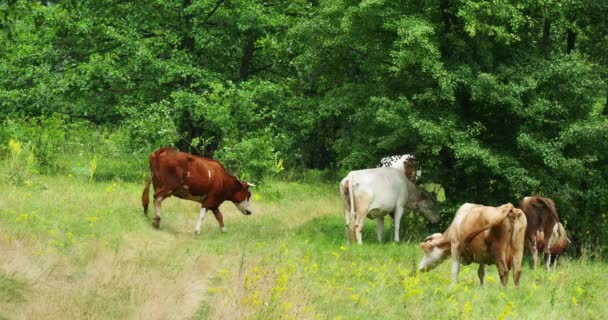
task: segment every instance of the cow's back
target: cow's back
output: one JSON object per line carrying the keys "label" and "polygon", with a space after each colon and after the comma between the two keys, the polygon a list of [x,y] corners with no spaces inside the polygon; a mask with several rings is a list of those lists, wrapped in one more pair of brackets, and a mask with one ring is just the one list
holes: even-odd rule
{"label": "cow's back", "polygon": [[154,152],[150,156],[150,164],[155,185],[164,186],[173,190],[178,190],[177,194],[189,194],[199,196],[207,195],[212,190],[222,190],[226,181],[227,172],[223,166],[218,162],[214,160],[185,153],[169,147],[164,147]]}
{"label": "cow's back", "polygon": [[187,174],[187,167],[186,154],[169,147],[163,147],[150,154],[150,164],[153,181],[154,179],[155,188],[162,186],[173,187],[182,184]]}
{"label": "cow's back", "polygon": [[407,182],[404,174],[401,170],[393,168],[375,168],[353,171],[349,174],[351,187],[356,198],[362,195],[369,199],[369,210],[377,209],[386,212],[392,212],[399,205],[404,207],[408,197]]}

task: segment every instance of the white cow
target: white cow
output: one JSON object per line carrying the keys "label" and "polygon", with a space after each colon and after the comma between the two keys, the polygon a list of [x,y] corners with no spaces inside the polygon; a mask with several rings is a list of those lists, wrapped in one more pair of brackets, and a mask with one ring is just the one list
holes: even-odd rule
{"label": "white cow", "polygon": [[433,223],[437,223],[440,219],[439,215],[434,209],[434,199],[429,193],[420,189],[406,178],[403,171],[395,168],[375,168],[352,171],[340,182],[340,193],[343,201],[345,220],[347,231],[347,244],[354,233],[356,237],[358,244],[362,244],[362,237],[361,233],[365,217],[372,219],[376,218],[378,222],[377,229],[377,237],[380,242],[384,227],[384,216],[388,214],[394,214],[394,241],[399,243],[399,227],[401,218],[406,208],[415,211],[423,213],[426,218]]}

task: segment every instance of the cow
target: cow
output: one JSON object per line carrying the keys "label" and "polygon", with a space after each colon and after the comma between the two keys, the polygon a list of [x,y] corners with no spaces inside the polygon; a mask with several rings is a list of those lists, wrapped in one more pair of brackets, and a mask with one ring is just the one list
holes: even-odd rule
{"label": "cow", "polygon": [[434,209],[434,199],[429,193],[420,189],[406,178],[402,170],[394,168],[375,168],[352,171],[340,182],[340,194],[343,201],[347,236],[347,243],[349,243],[353,233],[356,235],[357,243],[362,245],[362,230],[365,217],[378,220],[377,237],[380,242],[384,229],[384,217],[388,214],[394,214],[394,241],[399,243],[399,226],[401,218],[406,208],[414,211],[421,212],[431,223],[436,223],[440,220],[440,216]]}
{"label": "cow", "polygon": [[403,155],[390,156],[382,158],[380,162],[379,167],[390,167],[399,169],[403,171],[408,179],[415,184],[419,179],[421,175],[422,171],[418,167],[416,159],[414,155],[410,154],[405,154]]}
{"label": "cow", "polygon": [[[561,222],[557,222],[554,226],[552,233],[547,242],[547,246],[549,249],[548,255],[545,255],[546,261],[546,269],[549,271],[551,264],[556,264],[559,257],[563,253],[565,249],[571,242],[567,235],[566,231]],[[555,259],[552,262],[552,256]]]}
{"label": "cow", "polygon": [[509,203],[496,207],[485,206],[477,204],[465,203],[458,210],[451,224],[444,233],[436,233],[426,238],[420,245],[425,254],[419,265],[419,271],[426,271],[433,269],[448,257],[452,256],[452,277],[451,286],[456,285],[460,263],[467,264],[474,262],[479,263],[478,275],[482,286],[485,286],[484,280],[485,276],[485,264],[496,264],[502,285],[507,286],[509,270],[514,269],[513,277],[515,285],[519,286],[522,259],[524,247],[526,224],[526,218],[524,213]]}
{"label": "cow", "polygon": [[555,224],[559,222],[559,218],[557,212],[555,203],[552,199],[538,196],[533,196],[531,197],[525,197],[520,201],[519,208],[525,213],[528,223],[526,231],[526,246],[530,249],[533,259],[533,268],[536,269],[538,262],[538,252],[541,251],[548,255],[550,251],[545,239],[545,235],[551,235]]}
{"label": "cow", "polygon": [[158,229],[160,225],[161,202],[171,196],[198,202],[202,204],[196,223],[194,232],[197,237],[200,233],[200,227],[207,210],[211,210],[217,220],[222,231],[226,231],[219,207],[226,200],[232,201],[241,212],[246,215],[251,215],[250,199],[251,195],[249,189],[253,184],[241,181],[227,172],[223,165],[217,161],[181,152],[169,147],[163,147],[151,153],[149,158],[150,162],[151,174],[146,183],[142,196],[142,203],[145,215],[147,216],[149,201],[149,189],[151,182],[154,187],[154,197],[155,215],[153,226]]}

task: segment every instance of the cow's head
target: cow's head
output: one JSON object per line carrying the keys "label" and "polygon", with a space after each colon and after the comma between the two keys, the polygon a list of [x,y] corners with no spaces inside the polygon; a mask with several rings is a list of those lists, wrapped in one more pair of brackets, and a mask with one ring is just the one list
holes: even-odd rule
{"label": "cow's head", "polygon": [[251,194],[248,187],[252,187],[256,185],[245,182],[237,181],[237,191],[233,195],[232,200],[241,212],[246,215],[251,215],[252,213],[250,202]]}
{"label": "cow's head", "polygon": [[427,220],[434,224],[438,223],[440,221],[441,217],[436,208],[435,207],[436,197],[434,194],[424,191],[420,192],[420,198],[416,204],[415,210],[423,214]]}
{"label": "cow's head", "polygon": [[450,254],[450,243],[444,235],[440,233],[436,233],[432,235],[427,237],[424,242],[420,243],[421,248],[424,250],[425,254],[422,260],[419,265],[419,271],[428,271],[433,269],[443,262]]}

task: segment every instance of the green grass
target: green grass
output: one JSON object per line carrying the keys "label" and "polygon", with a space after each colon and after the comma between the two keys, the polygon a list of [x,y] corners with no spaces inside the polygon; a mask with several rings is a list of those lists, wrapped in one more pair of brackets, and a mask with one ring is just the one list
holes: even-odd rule
{"label": "green grass", "polygon": [[126,319],[173,318],[214,319],[218,318],[287,319],[517,319],[598,319],[608,313],[604,304],[608,297],[607,265],[601,262],[565,258],[554,271],[532,270],[525,264],[520,288],[500,286],[495,267],[488,267],[486,289],[479,287],[476,265],[462,267],[458,286],[449,289],[449,262],[428,273],[417,273],[414,268],[423,254],[417,243],[426,235],[426,225],[417,215],[406,215],[401,237],[412,242],[397,244],[390,242],[393,224],[388,221],[383,244],[375,241],[375,221],[366,220],[363,246],[346,246],[343,214],[336,183],[267,181],[254,190],[253,216],[243,216],[229,202],[222,207],[228,232],[222,233],[212,215],[206,215],[200,238],[193,238],[193,228],[199,207],[196,203],[177,199],[169,199],[163,203],[161,230],[153,230],[150,219],[143,217],[140,198],[143,184],[113,180],[89,182],[86,176],[68,174],[61,176],[34,176],[29,185],[20,187],[2,185],[3,197],[0,201],[0,318],[49,318]]}

